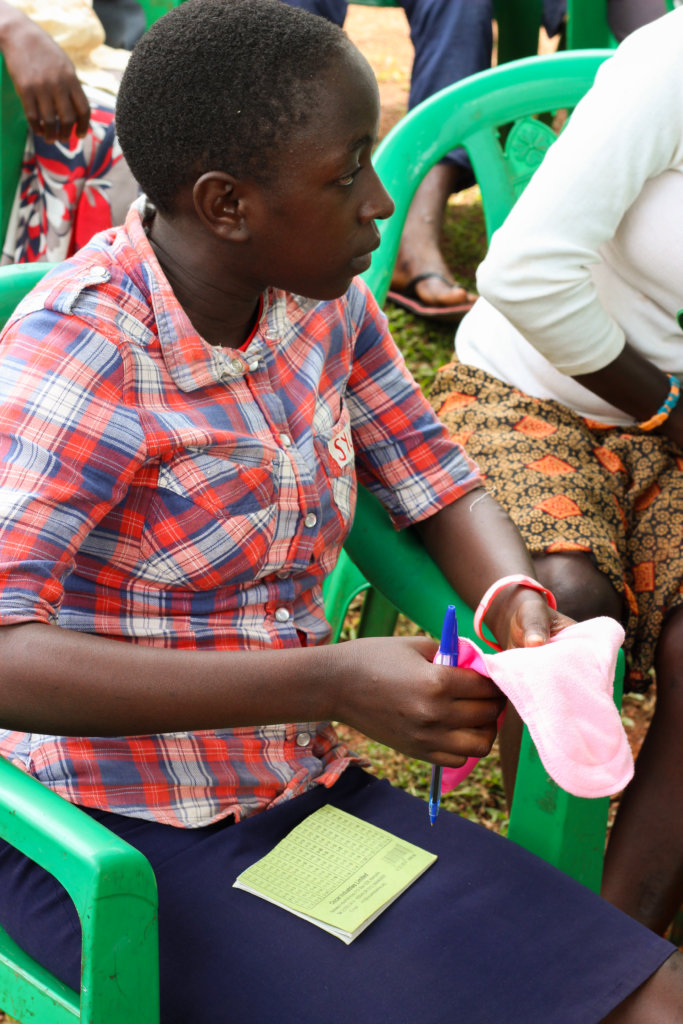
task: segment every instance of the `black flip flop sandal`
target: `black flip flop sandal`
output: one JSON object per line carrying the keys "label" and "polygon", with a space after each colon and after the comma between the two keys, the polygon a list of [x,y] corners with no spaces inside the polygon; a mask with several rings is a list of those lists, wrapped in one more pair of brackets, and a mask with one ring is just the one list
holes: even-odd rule
{"label": "black flip flop sandal", "polygon": [[437,278],[450,287],[453,283],[437,272],[428,272],[415,276],[402,291],[389,290],[386,297],[396,305],[426,319],[439,322],[456,323],[472,308],[473,302],[447,306],[433,306],[427,305],[420,300],[416,292],[416,287],[420,282],[430,278]]}

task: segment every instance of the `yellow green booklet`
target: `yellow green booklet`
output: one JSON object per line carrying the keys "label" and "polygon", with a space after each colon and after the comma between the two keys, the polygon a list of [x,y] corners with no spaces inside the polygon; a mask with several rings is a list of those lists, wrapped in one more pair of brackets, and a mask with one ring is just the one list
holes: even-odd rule
{"label": "yellow green booklet", "polygon": [[374,920],[437,859],[435,855],[333,806],[327,805],[312,814],[297,826],[266,855],[239,875],[233,885],[263,898],[326,930],[348,944]]}

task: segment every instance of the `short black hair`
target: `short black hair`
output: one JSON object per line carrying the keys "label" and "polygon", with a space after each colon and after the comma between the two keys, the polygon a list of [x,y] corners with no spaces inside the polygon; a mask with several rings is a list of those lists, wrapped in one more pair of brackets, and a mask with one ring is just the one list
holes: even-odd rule
{"label": "short black hair", "polygon": [[123,153],[139,185],[157,208],[171,214],[180,190],[206,171],[219,170],[267,184],[277,176],[277,153],[296,130],[305,127],[316,108],[321,76],[339,56],[354,48],[342,30],[324,18],[290,6],[282,0],[186,0],[155,23],[134,47],[120,85],[116,109],[116,129]]}

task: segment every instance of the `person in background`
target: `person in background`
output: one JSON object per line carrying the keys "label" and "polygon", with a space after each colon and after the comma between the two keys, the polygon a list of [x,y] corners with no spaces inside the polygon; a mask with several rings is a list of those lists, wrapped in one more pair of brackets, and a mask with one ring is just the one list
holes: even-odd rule
{"label": "person in background", "polygon": [[29,130],[15,198],[4,240],[2,263],[57,261],[70,255],[98,231],[123,221],[127,210],[139,191],[119,148],[114,129],[114,106],[119,80],[129,54],[104,45],[105,33],[88,0],[0,0],[0,52],[26,114]]}
{"label": "person in background", "polygon": [[[450,196],[475,183],[465,151],[457,148],[427,173],[416,193],[407,218],[389,292],[390,300],[418,315],[435,320],[458,322],[477,297],[455,282],[441,249],[441,232],[446,205]],[[399,0],[408,20],[414,55],[408,105],[409,110],[438,90],[491,66],[493,0]],[[608,0],[608,20],[618,39],[665,12],[665,0]],[[348,0],[284,0],[290,4],[322,16],[342,26],[347,12]],[[567,8],[567,0],[542,0],[542,24],[549,38],[556,37],[562,30]]]}
{"label": "person in background", "polygon": [[141,5],[134,0],[93,0],[93,8],[105,31],[105,42],[108,47],[131,50],[146,29],[146,17]]}
{"label": "person in background", "polygon": [[[368,63],[337,26],[274,0],[187,0],[153,26],[134,49],[119,90],[116,123],[124,152],[144,191],[123,226],[101,233],[33,290],[11,319],[0,342],[0,752],[144,852],[154,869],[159,895],[161,1003],[163,1024],[230,1020],[252,1024],[387,1021],[553,1024],[677,1024],[683,1004],[682,955],[668,943],[516,844],[445,811],[430,830],[426,803],[366,772],[331,724],[340,720],[410,755],[452,766],[490,749],[503,699],[492,681],[471,670],[432,663],[438,644],[426,637],[368,638],[330,646],[321,590],[351,525],[358,478],[388,507],[398,528],[413,524],[450,581],[474,607],[493,582],[502,587],[485,618],[502,647],[538,647],[569,623],[539,593],[528,554],[510,520],[484,491],[476,468],[442,428],[395,347],[383,315],[360,277],[380,239],[376,224],[394,209],[371,164],[380,114],[378,87]],[[235,878],[313,811],[330,803],[437,853],[436,863],[349,946],[281,908],[232,887]],[[78,917],[56,882],[6,843],[0,843],[0,922],[19,944],[73,987],[78,987],[81,954]]]}
{"label": "person in background", "polygon": [[[446,206],[449,196],[475,183],[465,150],[457,149],[429,171],[417,191],[407,217],[389,294],[391,300],[417,314],[435,320],[457,322],[477,298],[455,281],[441,250],[441,232]],[[436,92],[491,65],[493,41],[492,28],[493,9],[492,0],[400,0],[407,17],[414,53],[408,104],[409,110]],[[347,0],[284,0],[289,4],[323,16],[342,27],[347,13]],[[558,32],[565,14],[566,0],[544,0],[544,26],[551,37]]]}
{"label": "person in background", "polygon": [[623,794],[606,853],[603,896],[654,930],[663,933],[683,902],[683,768],[679,750],[683,725],[683,445],[683,341],[677,313],[683,304],[683,10],[676,10],[633,32],[601,67],[595,81],[493,240],[476,278],[481,297],[456,331],[456,360],[438,372],[431,394],[433,407],[485,473],[490,489],[516,522],[532,555],[540,579],[556,594],[560,609],[577,620],[607,614],[626,626],[627,689],[645,692],[656,682],[657,705],[630,784]]}
{"label": "person in background", "polygon": [[617,41],[620,42],[633,31],[649,23],[665,14],[668,10],[665,0],[607,0],[607,12],[608,24]]}

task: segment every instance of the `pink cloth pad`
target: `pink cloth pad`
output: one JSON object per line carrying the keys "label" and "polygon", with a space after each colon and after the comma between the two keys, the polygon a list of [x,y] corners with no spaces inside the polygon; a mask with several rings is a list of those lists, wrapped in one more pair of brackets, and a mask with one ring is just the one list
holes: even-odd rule
{"label": "pink cloth pad", "polygon": [[[630,746],[612,695],[617,654],[624,639],[624,631],[616,621],[606,616],[570,625],[541,647],[513,649],[492,654],[484,653],[470,640],[459,638],[459,666],[471,668],[492,679],[513,705],[526,724],[544,766],[552,778],[566,791],[580,797],[599,797],[613,794],[623,789],[633,776],[634,766]],[[458,769],[443,768],[441,792],[448,792],[460,783],[474,767],[478,759],[473,757]]]}

